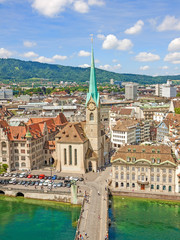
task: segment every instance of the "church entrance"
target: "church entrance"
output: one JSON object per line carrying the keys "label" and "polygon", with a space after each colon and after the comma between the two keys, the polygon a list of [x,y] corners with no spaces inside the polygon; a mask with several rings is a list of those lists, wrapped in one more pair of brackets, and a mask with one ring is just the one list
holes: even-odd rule
{"label": "church entrance", "polygon": [[88,170],[91,171],[92,171],[92,163],[93,162],[89,161],[88,166]]}

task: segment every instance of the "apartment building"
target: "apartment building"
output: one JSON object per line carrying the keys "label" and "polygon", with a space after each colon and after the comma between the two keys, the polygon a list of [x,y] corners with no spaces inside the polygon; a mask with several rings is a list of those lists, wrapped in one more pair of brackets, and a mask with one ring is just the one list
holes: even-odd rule
{"label": "apartment building", "polygon": [[132,146],[124,146],[119,149],[111,158],[112,168],[112,186],[114,190],[119,191],[128,191],[154,193],[167,193],[171,194],[176,192],[176,183],[177,177],[176,170],[178,166],[177,161],[175,156],[172,152],[171,148],[166,145],[156,146],[146,146],[134,145]]}
{"label": "apartment building", "polygon": [[[23,124],[23,123],[19,126],[9,126],[5,120],[0,120],[0,163],[5,163],[9,166],[7,171],[16,170],[21,170],[38,169],[44,165],[49,164],[49,157],[47,160],[45,149],[44,151],[44,146],[47,146],[46,142],[51,140],[51,141],[55,140],[55,135],[68,123],[65,117],[61,112],[57,117],[53,118],[31,118],[27,124]],[[49,154],[49,152],[46,153]]]}

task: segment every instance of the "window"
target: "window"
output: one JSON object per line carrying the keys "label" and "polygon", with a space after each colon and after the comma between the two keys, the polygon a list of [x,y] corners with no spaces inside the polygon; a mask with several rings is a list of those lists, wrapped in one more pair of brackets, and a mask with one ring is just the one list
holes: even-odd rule
{"label": "window", "polygon": [[128,149],[128,152],[131,152],[131,149]]}
{"label": "window", "polygon": [[125,179],[124,178],[124,173],[121,173],[121,180]]}
{"label": "window", "polygon": [[118,166],[115,166],[115,170],[118,170]]}
{"label": "window", "polygon": [[154,168],[151,168],[151,171],[154,172]]}
{"label": "window", "polygon": [[140,175],[138,175],[138,180],[140,180]]}
{"label": "window", "polygon": [[161,181],[160,180],[160,176],[158,174],[157,176],[157,182]]}
{"label": "window", "polygon": [[21,163],[21,167],[26,167],[26,163],[22,162],[24,163]]}
{"label": "window", "polygon": [[115,185],[116,189],[118,186],[118,182],[116,182]]}
{"label": "window", "polygon": [[161,162],[160,158],[157,158],[157,163],[159,164]]}
{"label": "window", "polygon": [[133,152],[136,152],[136,149],[133,149]]}
{"label": "window", "polygon": [[64,149],[64,165],[68,164],[67,163],[67,156],[66,149]]}
{"label": "window", "polygon": [[152,183],[151,188],[152,189],[154,189],[154,185]]}
{"label": "window", "polygon": [[75,164],[76,166],[77,164],[77,149],[75,149],[74,152]]}
{"label": "window", "polygon": [[90,113],[90,121],[93,121],[94,119],[94,114],[92,113]]}
{"label": "window", "polygon": [[171,192],[172,191],[172,187],[170,186],[169,185],[168,191]]}
{"label": "window", "polygon": [[142,175],[141,178],[142,181],[144,181],[144,175]]}
{"label": "window", "polygon": [[118,179],[118,173],[115,173],[115,179]]}
{"label": "window", "polygon": [[6,143],[4,142],[2,142],[2,148],[6,148]]}
{"label": "window", "polygon": [[15,160],[19,160],[19,156],[15,156]]}
{"label": "window", "polygon": [[25,143],[21,143],[21,147],[25,147]]}
{"label": "window", "polygon": [[132,180],[135,180],[135,174],[132,174]]}
{"label": "window", "polygon": [[2,158],[2,161],[5,162],[8,160],[6,158]]}
{"label": "window", "polygon": [[164,184],[163,186],[163,190],[166,190],[166,186]]}
{"label": "window", "polygon": [[166,176],[163,176],[163,182],[166,182]]}
{"label": "window", "polygon": [[151,160],[152,163],[155,163],[155,159],[153,157]]}
{"label": "window", "polygon": [[159,185],[156,186],[157,190],[159,190]]}
{"label": "window", "polygon": [[166,173],[166,169],[162,169],[163,173]]}
{"label": "window", "polygon": [[143,154],[145,151],[145,149],[142,149]]}
{"label": "window", "polygon": [[138,173],[140,171],[140,167],[138,167]]}
{"label": "window", "polygon": [[125,186],[124,185],[123,181],[122,183],[121,181],[121,187]]}
{"label": "window", "polygon": [[160,170],[161,169],[157,168],[157,172],[160,172]]}
{"label": "window", "polygon": [[172,176],[169,176],[169,183],[173,182],[172,181]]}
{"label": "window", "polygon": [[158,148],[157,153],[160,153],[160,150]]}
{"label": "window", "polygon": [[129,157],[127,157],[127,161],[129,162],[131,158]]}
{"label": "window", "polygon": [[135,167],[132,167],[132,171],[135,171]]}
{"label": "window", "polygon": [[121,170],[123,170],[123,166],[121,166]]}
{"label": "window", "polygon": [[129,187],[129,183],[127,183],[127,187]]}
{"label": "window", "polygon": [[132,161],[135,162],[136,160],[136,158],[134,157],[132,157]]}
{"label": "window", "polygon": [[21,156],[21,160],[25,160],[25,156]]}
{"label": "window", "polygon": [[142,166],[141,171],[144,171],[144,167],[143,168]]}
{"label": "window", "polygon": [[69,149],[69,165],[72,165],[72,146],[70,144]]}
{"label": "window", "polygon": [[127,174],[127,180],[129,180],[129,174]]}
{"label": "window", "polygon": [[151,175],[151,181],[154,181],[154,175]]}
{"label": "window", "polygon": [[19,153],[19,150],[17,149],[15,149],[15,153]]}
{"label": "window", "polygon": [[172,173],[172,169],[169,169],[169,173]]}
{"label": "window", "polygon": [[127,166],[127,170],[129,170],[129,166]]}
{"label": "window", "polygon": [[15,162],[15,166],[18,167],[19,167],[19,163],[17,162]]}
{"label": "window", "polygon": [[135,183],[132,183],[132,188],[135,188]]}
{"label": "window", "polygon": [[155,149],[152,149],[152,153],[155,153]]}
{"label": "window", "polygon": [[18,145],[18,143],[14,143],[14,146],[17,147]]}
{"label": "window", "polygon": [[21,153],[25,153],[25,149],[21,149]]}

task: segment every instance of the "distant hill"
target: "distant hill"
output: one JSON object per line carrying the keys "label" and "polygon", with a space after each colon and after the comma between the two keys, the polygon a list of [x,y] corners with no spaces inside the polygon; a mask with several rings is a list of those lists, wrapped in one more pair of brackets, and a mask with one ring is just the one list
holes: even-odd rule
{"label": "distant hill", "polygon": [[[90,68],[85,68],[66,66],[51,64],[42,63],[29,61],[24,61],[16,59],[0,59],[0,81],[5,82],[20,82],[27,81],[25,82],[39,81],[39,79],[48,79],[55,82],[64,81],[68,81],[81,83],[89,80]],[[115,80],[126,82],[136,82],[140,84],[148,84],[161,83],[165,83],[167,79],[180,80],[180,75],[168,76],[160,76],[154,77],[145,75],[131,74],[121,74],[107,71],[99,69],[96,69],[96,77],[98,82],[102,83],[106,82],[110,83],[109,82],[112,77]]]}

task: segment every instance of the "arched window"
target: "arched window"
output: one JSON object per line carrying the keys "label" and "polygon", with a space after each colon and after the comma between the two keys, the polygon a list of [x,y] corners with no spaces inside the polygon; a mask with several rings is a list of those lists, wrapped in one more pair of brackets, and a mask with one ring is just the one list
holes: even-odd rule
{"label": "arched window", "polygon": [[132,187],[135,188],[135,183],[132,183]]}
{"label": "arched window", "polygon": [[69,165],[72,165],[72,147],[73,146],[69,145]]}
{"label": "arched window", "polygon": [[64,149],[64,165],[68,164],[67,163],[67,155],[65,147]]}
{"label": "arched window", "polygon": [[164,184],[163,189],[164,190],[166,190],[166,186]]}
{"label": "arched window", "polygon": [[154,189],[154,185],[152,183],[151,188],[152,189]]}
{"label": "arched window", "polygon": [[77,164],[77,149],[75,149],[74,152],[75,164],[76,166]]}
{"label": "arched window", "polygon": [[94,119],[94,114],[92,113],[90,113],[90,121],[93,121]]}
{"label": "arched window", "polygon": [[117,189],[118,185],[118,182],[116,182],[115,186]]}
{"label": "arched window", "polygon": [[19,167],[19,162],[15,162],[15,166],[18,167]]}
{"label": "arched window", "polygon": [[122,183],[121,181],[121,187],[125,186],[124,185],[123,181]]}
{"label": "arched window", "polygon": [[6,148],[6,142],[2,142],[2,148]]}
{"label": "arched window", "polygon": [[171,192],[172,191],[172,187],[170,185],[169,187],[169,192]]}
{"label": "arched window", "polygon": [[26,163],[22,162],[24,163],[21,163],[21,167],[26,167]]}

